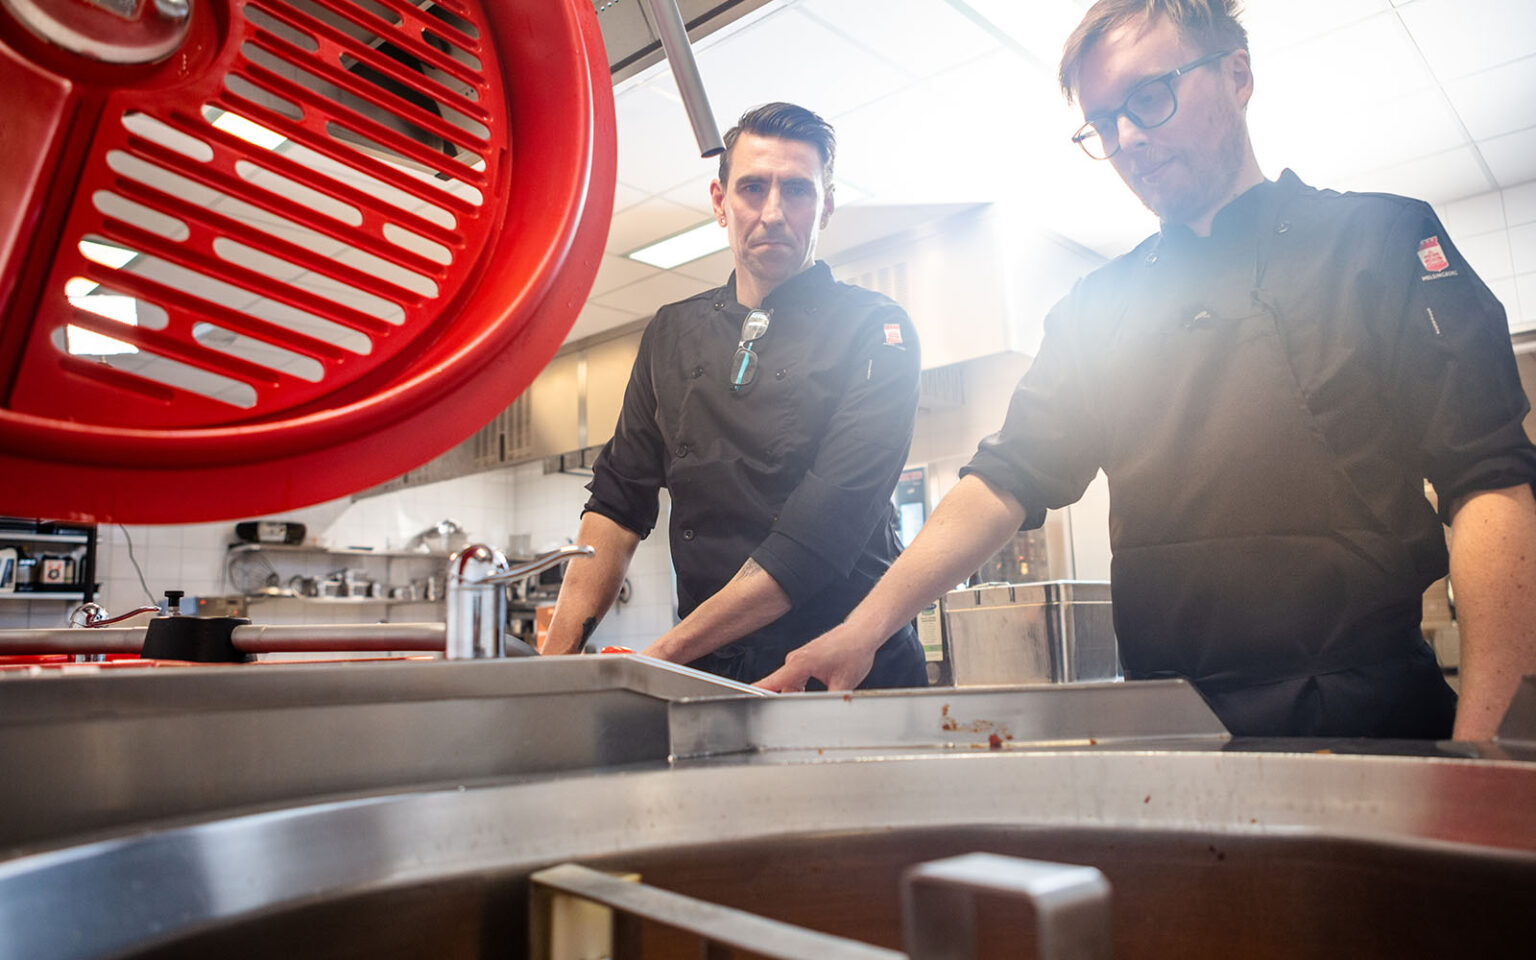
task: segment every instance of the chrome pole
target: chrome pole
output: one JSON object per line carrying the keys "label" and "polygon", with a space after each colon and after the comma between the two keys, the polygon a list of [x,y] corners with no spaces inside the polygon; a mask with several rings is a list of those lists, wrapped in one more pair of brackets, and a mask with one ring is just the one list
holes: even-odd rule
{"label": "chrome pole", "polygon": [[724,146],[710,106],[680,11],[675,0],[645,0],[644,7],[648,11],[650,23],[660,40],[691,124],[702,157],[709,158],[724,152]]}

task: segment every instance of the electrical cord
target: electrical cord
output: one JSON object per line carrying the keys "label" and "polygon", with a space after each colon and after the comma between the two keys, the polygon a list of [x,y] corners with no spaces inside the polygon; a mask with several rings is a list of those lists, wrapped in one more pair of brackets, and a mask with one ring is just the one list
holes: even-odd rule
{"label": "electrical cord", "polygon": [[124,536],[128,551],[129,558],[138,577],[140,583],[150,603],[159,604],[148,586],[141,568],[136,559],[131,538],[125,526],[120,523],[117,525]]}

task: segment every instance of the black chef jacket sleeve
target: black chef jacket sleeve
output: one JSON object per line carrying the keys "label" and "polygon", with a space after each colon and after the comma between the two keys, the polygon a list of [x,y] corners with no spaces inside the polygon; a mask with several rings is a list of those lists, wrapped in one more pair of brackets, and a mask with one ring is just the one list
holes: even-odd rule
{"label": "black chef jacket sleeve", "polygon": [[1048,509],[1064,507],[1080,499],[1102,464],[1101,429],[1092,402],[1077,335],[1084,287],[1081,281],[1069,295],[1055,305],[1047,316],[1043,341],[1036,357],[1015,389],[1001,431],[983,439],[974,457],[960,472],[960,477],[975,473],[993,487],[1011,494],[1025,510],[1024,530],[1042,526]]}
{"label": "black chef jacket sleeve", "polygon": [[1390,227],[1375,275],[1381,279],[1381,310],[1376,319],[1386,327],[1377,332],[1388,354],[1386,374],[1400,425],[1422,453],[1425,475],[1435,488],[1443,522],[1449,523],[1451,506],[1470,493],[1531,483],[1536,479],[1536,453],[1522,426],[1529,407],[1519,379],[1504,308],[1461,256],[1429,205],[1409,200]]}
{"label": "black chef jacket sleeve", "polygon": [[600,452],[593,465],[593,478],[586,487],[592,494],[582,511],[600,513],[644,539],[650,533],[659,514],[658,492],[665,479],[664,442],[657,419],[657,403],[652,372],[653,332],[659,324],[652,322],[642,336],[613,436]]}
{"label": "black chef jacket sleeve", "polygon": [[[886,510],[909,450],[918,401],[920,358],[917,334],[905,312],[893,305],[866,317],[844,373],[844,388],[807,473],[787,499],[770,532],[750,557],[771,575],[795,605],[808,601],[834,579],[847,579]],[[897,338],[886,334],[887,325],[899,326],[899,343],[886,342]]]}

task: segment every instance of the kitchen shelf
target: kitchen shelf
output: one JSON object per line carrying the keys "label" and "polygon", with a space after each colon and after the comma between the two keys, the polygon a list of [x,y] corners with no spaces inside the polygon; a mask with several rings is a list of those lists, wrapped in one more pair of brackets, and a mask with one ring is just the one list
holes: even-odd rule
{"label": "kitchen shelf", "polygon": [[441,599],[400,599],[365,597],[323,597],[302,595],[285,592],[284,593],[266,594],[233,595],[230,599],[240,599],[248,603],[279,601],[289,601],[310,604],[352,606],[375,605],[393,606],[411,604],[437,604]]}
{"label": "kitchen shelf", "polygon": [[85,599],[84,593],[80,591],[71,592],[51,591],[18,591],[0,593],[0,601],[35,601],[39,600],[70,601],[80,602]]}
{"label": "kitchen shelf", "polygon": [[85,545],[90,541],[86,533],[68,534],[48,534],[28,532],[12,531],[0,529],[0,542],[17,542],[51,544],[58,544]]}
{"label": "kitchen shelf", "polygon": [[450,555],[446,553],[397,550],[376,550],[360,548],[326,547],[316,545],[296,544],[234,543],[228,547],[229,553],[281,553],[357,557],[404,558],[447,560]]}

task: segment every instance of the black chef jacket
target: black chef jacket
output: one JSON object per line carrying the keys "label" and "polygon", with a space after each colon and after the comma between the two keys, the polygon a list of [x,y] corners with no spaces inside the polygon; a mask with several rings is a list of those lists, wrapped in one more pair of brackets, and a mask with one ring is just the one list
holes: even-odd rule
{"label": "black chef jacket", "polygon": [[1455,705],[1419,632],[1422,592],[1448,569],[1444,533],[1422,489],[1426,477],[1436,489],[1442,519],[1458,497],[1536,480],[1536,453],[1521,427],[1526,410],[1502,307],[1461,258],[1429,205],[1402,197],[1314,190],[1288,172],[1245,193],[1217,215],[1208,239],[1173,226],[1082,280],[1050,313],[1040,353],[1014,393],[1002,431],[984,440],[967,469],[1015,496],[1027,511],[1026,527],[1041,524],[1046,510],[1075,502],[1101,466],[1110,483],[1115,623],[1127,676],[1192,678],[1234,734],[1448,736]]}
{"label": "black chef jacket", "polygon": [[[698,667],[751,683],[780,667],[787,653],[843,621],[900,552],[891,495],[909,449],[918,396],[919,351],[916,333],[903,309],[878,293],[834,281],[827,265],[821,261],[773,290],[762,305],[772,311],[768,332],[752,346],[760,359],[752,383],[733,391],[728,375],[747,310],[737,302],[734,274],[725,286],[661,308],[643,335],[614,436],[597,457],[586,510],[598,512],[644,538],[658,518],[658,488],[666,486],[671,496],[670,542],[682,618],[725,585],[749,557],[771,575],[789,597],[793,608],[777,621],[697,662]],[[909,626],[883,646],[865,686],[905,686],[926,684],[921,648]]]}

